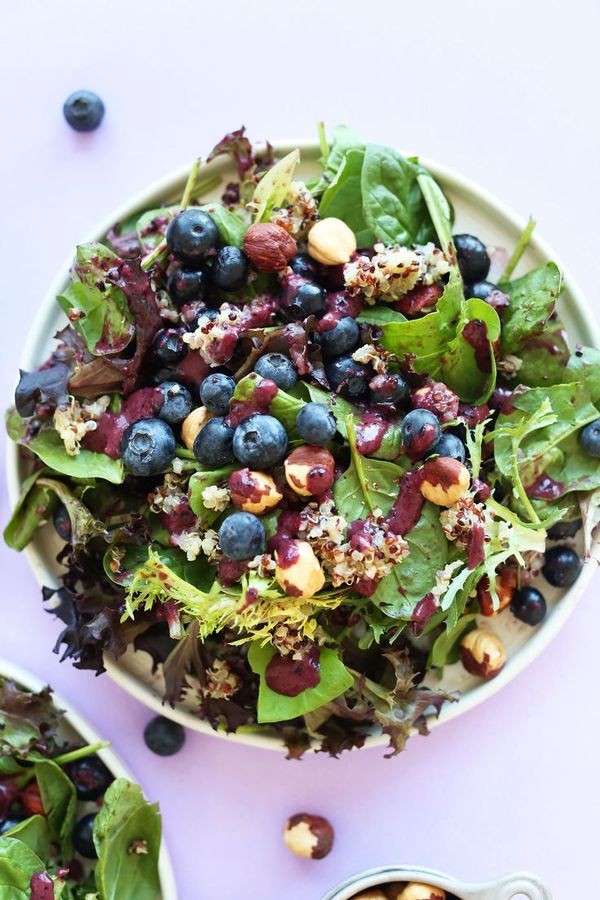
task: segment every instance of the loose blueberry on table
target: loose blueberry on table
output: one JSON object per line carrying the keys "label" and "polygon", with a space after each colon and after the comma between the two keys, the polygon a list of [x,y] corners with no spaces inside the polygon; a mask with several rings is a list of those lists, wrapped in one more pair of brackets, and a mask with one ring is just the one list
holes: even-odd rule
{"label": "loose blueberry on table", "polygon": [[[204,173],[195,166],[180,198],[111,230],[104,243],[79,246],[71,280],[59,299],[69,318],[53,355],[34,372],[22,372],[8,429],[32,464],[24,495],[5,533],[9,545],[22,550],[42,524],[52,520],[63,542],[64,590],[44,592],[66,624],[59,641],[78,667],[102,669],[103,654],[132,644],[167,673],[167,700],[194,700],[194,712],[217,729],[259,729],[286,742],[293,757],[315,742],[332,754],[361,744],[382,725],[396,754],[412,727],[425,728],[424,710],[438,713],[447,698],[437,674],[455,663],[476,679],[497,677],[513,651],[499,638],[498,617],[513,617],[527,626],[541,626],[546,613],[543,582],[565,590],[577,579],[595,527],[593,492],[600,489],[598,351],[577,345],[556,355],[547,334],[562,333],[561,273],[551,261],[529,272],[523,264],[526,232],[503,273],[481,235],[457,232],[442,196],[416,162],[380,145],[333,143],[322,176],[302,182],[296,150],[279,160],[257,156],[242,130],[226,137],[214,151],[244,159],[238,183],[226,185],[223,202],[203,194]],[[160,753],[177,747],[183,733],[161,718],[147,728],[146,742]],[[381,171],[395,203],[380,209]],[[361,177],[346,179],[346,165],[362,166]],[[551,592],[548,605],[561,602],[562,592]],[[349,210],[348,222],[328,213]],[[410,196],[410,215],[399,215]]]}

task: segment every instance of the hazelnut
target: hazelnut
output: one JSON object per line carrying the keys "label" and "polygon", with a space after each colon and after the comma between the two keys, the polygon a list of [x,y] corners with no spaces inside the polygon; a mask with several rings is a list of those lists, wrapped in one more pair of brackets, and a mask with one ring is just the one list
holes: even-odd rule
{"label": "hazelnut", "polygon": [[281,500],[283,496],[270,475],[259,471],[252,471],[247,467],[231,474],[229,481],[229,487],[232,502],[242,510],[256,515],[260,515],[275,507]]}
{"label": "hazelnut", "polygon": [[466,466],[457,459],[450,457],[438,457],[425,462],[420,472],[422,480],[420,489],[423,496],[428,500],[439,506],[452,506],[468,491],[470,483],[470,475]]}
{"label": "hazelnut", "polygon": [[21,795],[21,803],[26,812],[29,816],[38,815],[45,815],[45,812],[40,790],[37,781],[33,780],[27,784]]}
{"label": "hazelnut", "polygon": [[422,883],[409,882],[397,896],[397,900],[446,900],[446,894],[443,889]]}
{"label": "hazelnut", "polygon": [[461,641],[460,647],[461,659],[464,667],[469,673],[488,680],[498,675],[506,663],[506,649],[501,639],[493,632],[481,629],[474,629],[466,634]]}
{"label": "hazelnut", "polygon": [[433,382],[415,390],[411,396],[411,401],[414,408],[425,409],[435,414],[441,423],[445,423],[457,418],[460,401],[458,395],[441,382]]}
{"label": "hazelnut", "polygon": [[295,854],[306,858],[321,859],[328,855],[332,848],[334,840],[334,830],[326,818],[316,815],[305,813],[300,813],[289,818],[284,829],[284,841],[287,847]]}
{"label": "hazelnut", "polygon": [[388,896],[381,890],[377,888],[374,888],[353,896],[352,900],[388,900]]}
{"label": "hazelnut", "polygon": [[497,615],[511,604],[515,589],[514,585],[510,584],[505,576],[501,573],[495,579],[496,590],[498,594],[499,604],[498,609],[494,609],[492,597],[489,588],[489,580],[486,576],[478,582],[476,590],[481,613],[484,616],[489,617]]}
{"label": "hazelnut", "polygon": [[275,578],[284,592],[291,596],[310,598],[323,588],[325,581],[325,577],[318,560],[310,544],[301,540],[293,539],[281,541],[276,551],[276,563]]}
{"label": "hazelnut", "polygon": [[193,451],[194,442],[199,432],[209,419],[212,418],[212,414],[204,406],[200,406],[192,411],[184,420],[181,425],[181,435],[183,442],[189,451]]}
{"label": "hazelnut", "polygon": [[302,445],[295,449],[285,461],[284,466],[286,479],[290,487],[301,496],[320,496],[331,488],[334,480],[335,461],[330,451],[325,448],[309,445]]}
{"label": "hazelnut", "polygon": [[289,260],[297,253],[297,246],[293,237],[282,227],[273,223],[255,223],[249,227],[244,236],[243,249],[252,264],[259,270],[272,273],[281,271],[287,267]]}
{"label": "hazelnut", "polygon": [[310,256],[325,265],[336,265],[347,263],[355,252],[357,248],[355,235],[348,225],[338,218],[331,217],[319,220],[311,229],[308,236],[308,252]]}

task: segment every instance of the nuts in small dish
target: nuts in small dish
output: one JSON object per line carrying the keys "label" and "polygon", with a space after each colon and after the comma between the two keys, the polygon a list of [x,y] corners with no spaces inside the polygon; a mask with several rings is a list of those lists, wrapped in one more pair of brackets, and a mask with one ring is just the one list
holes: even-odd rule
{"label": "nuts in small dish", "polygon": [[388,896],[381,890],[377,888],[373,888],[352,897],[352,900],[388,900]]}
{"label": "nuts in small dish", "polygon": [[318,560],[311,546],[306,541],[291,539],[282,543],[276,552],[277,565],[275,572],[275,578],[284,592],[291,596],[308,598],[314,596],[325,585],[325,576]]}
{"label": "nuts in small dish", "polygon": [[183,442],[188,450],[193,451],[195,439],[202,428],[211,417],[212,419],[212,414],[203,405],[193,410],[183,421],[181,427],[181,435]]}
{"label": "nuts in small dish", "polygon": [[349,262],[357,247],[355,235],[348,225],[338,218],[332,217],[322,219],[313,226],[308,235],[308,253],[312,258],[325,265],[337,265]]}
{"label": "nuts in small dish", "polygon": [[277,506],[283,496],[277,487],[273,478],[269,474],[244,468],[231,474],[228,484],[232,501],[239,509],[257,515],[261,515]]}
{"label": "nuts in small dish", "polygon": [[244,236],[243,249],[253,265],[258,270],[272,273],[281,271],[286,268],[290,259],[295,255],[297,248],[294,238],[282,227],[273,223],[255,223],[249,227]]}
{"label": "nuts in small dish", "polygon": [[321,859],[328,855],[332,848],[334,840],[334,831],[329,821],[321,816],[305,813],[300,813],[289,818],[284,829],[284,841],[286,845],[293,853],[304,858]]}
{"label": "nuts in small dish", "polygon": [[330,451],[322,447],[310,445],[302,445],[295,449],[285,461],[284,466],[286,480],[294,492],[305,497],[322,495],[332,487],[334,479],[335,461]]}
{"label": "nuts in small dish", "polygon": [[490,631],[476,628],[465,635],[461,640],[460,649],[461,660],[464,667],[470,674],[489,680],[497,676],[503,668],[506,662],[506,650],[503,642],[497,635]]}
{"label": "nuts in small dish", "polygon": [[443,889],[422,883],[414,882],[409,882],[397,896],[397,900],[446,900],[446,894]]}
{"label": "nuts in small dish", "polygon": [[466,466],[457,459],[450,457],[438,457],[426,461],[421,470],[422,483],[420,489],[423,496],[428,500],[439,506],[452,506],[468,491],[470,483],[470,475]]}

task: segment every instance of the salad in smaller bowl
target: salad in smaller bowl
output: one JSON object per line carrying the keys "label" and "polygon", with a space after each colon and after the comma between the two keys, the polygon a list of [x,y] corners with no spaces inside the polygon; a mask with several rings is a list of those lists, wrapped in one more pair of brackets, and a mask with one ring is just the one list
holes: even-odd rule
{"label": "salad in smaller bowl", "polygon": [[[175,900],[175,890],[169,862],[161,845],[161,819],[157,805],[146,802],[139,786],[130,780],[105,741],[95,741],[96,736],[73,712],[63,712],[49,688],[34,689],[30,676],[2,662],[0,680],[0,855],[2,867],[3,897],[30,897],[34,900],[84,900],[92,896],[104,900],[128,896],[140,900]],[[94,743],[88,743],[81,732],[86,732]]]}
{"label": "salad in smaller bowl", "polygon": [[[36,370],[22,372],[7,427],[29,468],[5,539],[18,550],[36,538],[38,526],[52,519],[63,542],[61,584],[43,592],[64,627],[57,643],[78,667],[103,669],[104,656],[121,658],[129,647],[147,651],[164,678],[164,699],[171,704],[181,703],[216,729],[281,737],[294,757],[313,745],[333,754],[362,745],[374,731],[388,735],[392,754],[456,693],[440,675],[459,661],[473,679],[495,678],[508,660],[500,625],[508,616],[525,631],[540,625],[546,614],[546,587],[572,586],[594,541],[600,503],[600,352],[568,342],[561,316],[562,273],[552,260],[513,278],[532,233],[529,225],[504,266],[484,236],[455,231],[453,208],[437,180],[418,160],[363,141],[348,128],[337,128],[313,176],[299,180],[300,153],[296,148],[276,159],[271,146],[257,153],[242,131],[229,134],[213,150],[205,167],[195,163],[179,201],[134,211],[95,243],[81,244],[57,301],[66,316],[51,354]],[[215,200],[215,164],[233,159],[238,173]],[[547,586],[531,583],[541,570]]]}

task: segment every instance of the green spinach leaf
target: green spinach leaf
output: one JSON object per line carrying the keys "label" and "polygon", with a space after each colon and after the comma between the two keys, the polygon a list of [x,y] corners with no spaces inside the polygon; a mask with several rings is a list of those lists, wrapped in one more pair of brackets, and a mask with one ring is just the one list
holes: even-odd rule
{"label": "green spinach leaf", "polygon": [[555,307],[562,285],[562,275],[555,263],[550,262],[513,281],[500,283],[500,288],[509,295],[511,305],[504,311],[501,348],[503,354],[515,353],[520,350],[531,336],[542,333]]}
{"label": "green spinach leaf", "polygon": [[[501,327],[497,312],[483,300],[476,298],[465,300],[456,334],[440,360],[440,369],[443,381],[458,394],[463,402],[478,404],[484,403],[489,397],[495,387],[496,377],[496,367],[493,344],[500,336]],[[469,330],[474,327],[478,330],[485,328],[485,336],[476,332],[476,341],[483,344],[481,350],[469,340]]]}
{"label": "green spinach leaf", "polygon": [[363,210],[363,201],[361,181],[361,176],[365,150],[351,149],[345,153],[338,170],[323,195],[319,207],[320,218],[335,217],[341,219],[348,225],[355,234],[358,247],[365,247],[372,246],[375,241],[375,237],[366,222]]}
{"label": "green spinach leaf", "polygon": [[281,207],[290,192],[293,175],[300,160],[300,154],[298,150],[293,150],[264,174],[255,189],[252,201],[252,206],[255,211],[254,222],[268,221],[274,208]]}
{"label": "green spinach leaf", "polygon": [[407,321],[404,315],[390,306],[382,305],[379,305],[365,308],[356,319],[357,322],[366,322],[370,324],[381,325],[392,323],[399,323]]}
{"label": "green spinach leaf", "polygon": [[592,401],[596,405],[600,403],[600,349],[588,347],[582,347],[577,349],[568,361],[565,372],[565,381],[579,382],[583,389],[589,393]]}
{"label": "green spinach leaf", "polygon": [[4,835],[0,837],[0,897],[12,900],[29,900],[31,895],[30,888],[31,877],[37,872],[44,872],[46,867],[40,857],[23,842],[15,838]]}
{"label": "green spinach leaf", "polygon": [[11,548],[18,551],[23,550],[31,540],[40,526],[47,522],[56,504],[56,496],[48,487],[35,485],[41,472],[35,472],[23,482],[19,499],[14,509],[11,517],[3,532],[5,543]]}
{"label": "green spinach leaf", "polygon": [[64,857],[69,858],[72,853],[72,833],[77,799],[74,785],[62,769],[52,760],[46,759],[35,762],[35,775],[40,791],[43,806],[51,835],[60,841]]}
{"label": "green spinach leaf", "polygon": [[236,470],[237,466],[231,465],[217,470],[209,471],[200,471],[191,475],[189,482],[188,493],[190,506],[193,512],[202,519],[202,523],[206,526],[212,524],[218,517],[221,513],[215,510],[206,508],[202,498],[202,491],[209,486],[226,484],[230,475]]}
{"label": "green spinach leaf", "polygon": [[51,854],[51,839],[47,819],[42,815],[33,815],[17,824],[3,834],[21,841],[31,849],[36,855],[42,859],[49,859]]}

